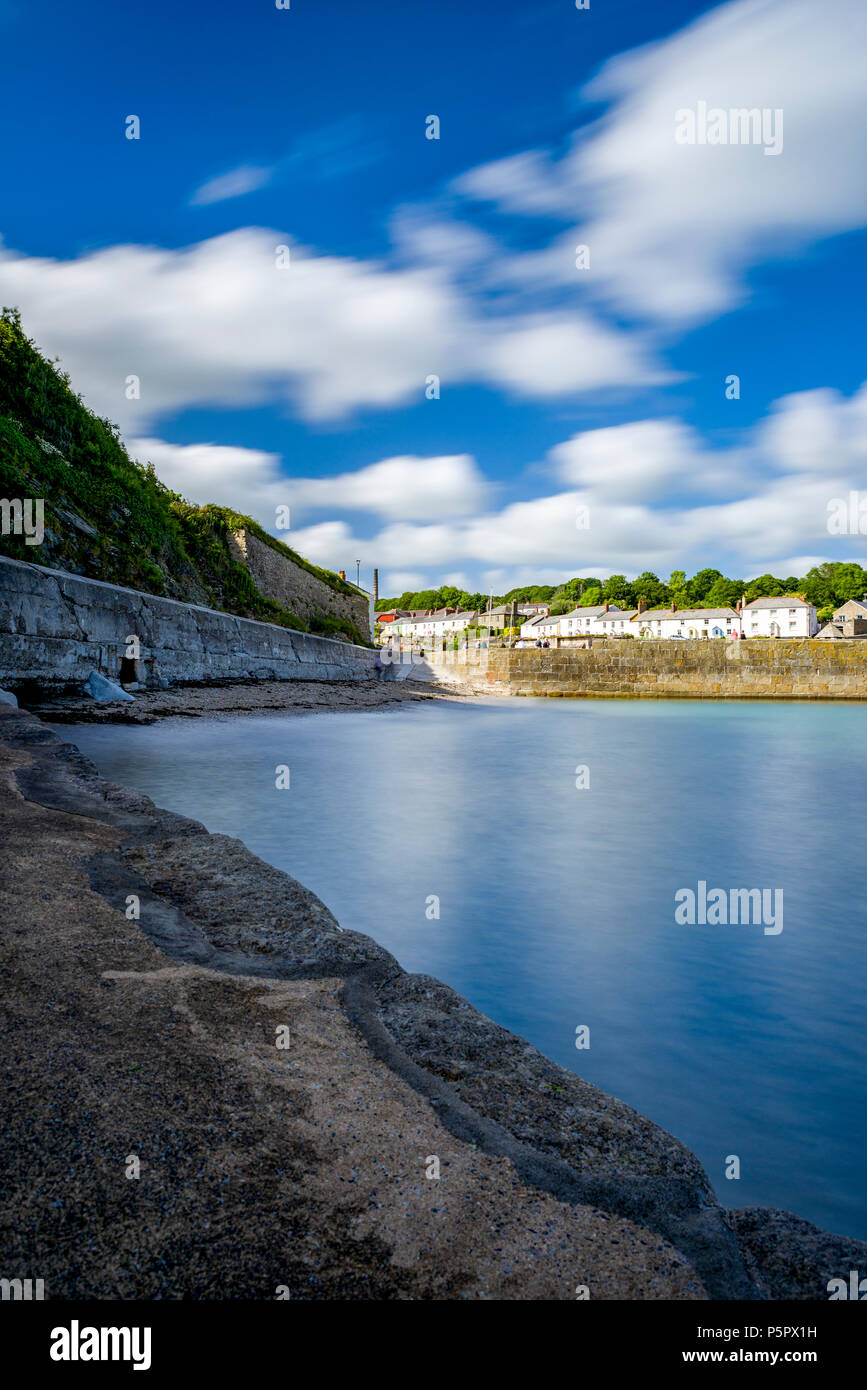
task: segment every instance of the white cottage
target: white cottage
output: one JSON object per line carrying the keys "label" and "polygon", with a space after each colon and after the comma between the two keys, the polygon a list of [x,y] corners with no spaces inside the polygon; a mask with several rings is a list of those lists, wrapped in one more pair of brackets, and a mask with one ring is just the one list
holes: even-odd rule
{"label": "white cottage", "polygon": [[638,611],[632,621],[632,626],[638,636],[645,638],[658,638],[662,636],[662,623],[673,615],[670,608],[658,608]]}
{"label": "white cottage", "polygon": [[599,624],[601,619],[610,613],[621,612],[616,606],[606,604],[597,606],[581,607],[577,608],[561,616],[560,621],[559,635],[568,637],[599,634],[603,631]]}
{"label": "white cottage", "polygon": [[758,598],[742,608],[743,637],[804,638],[814,637],[818,630],[817,609],[798,596],[787,595],[778,597]]}
{"label": "white cottage", "polygon": [[740,633],[740,616],[733,608],[721,608],[689,609],[651,609],[636,613],[631,621],[630,626],[637,636],[677,640],[730,638]]}
{"label": "white cottage", "polygon": [[477,623],[478,619],[477,612],[456,612],[419,614],[396,620],[390,626],[401,638],[420,639],[452,636]]}
{"label": "white cottage", "polygon": [[543,615],[522,626],[520,636],[525,637],[524,629],[525,625],[529,630],[529,634],[533,639],[550,640],[560,635],[561,631],[562,616]]}
{"label": "white cottage", "polygon": [[638,609],[624,609],[610,608],[607,612],[603,611],[595,620],[595,630],[599,635],[608,637],[617,636],[635,635],[632,619],[638,615]]}
{"label": "white cottage", "polygon": [[532,617],[523,622],[520,627],[520,639],[526,641],[530,640],[534,641],[540,634],[539,629],[539,625],[547,619],[547,614],[543,613]]}
{"label": "white cottage", "polygon": [[738,613],[732,608],[689,609],[670,611],[661,621],[661,635],[665,638],[679,638],[688,639],[705,638],[710,639],[729,638],[740,631],[740,621]]}

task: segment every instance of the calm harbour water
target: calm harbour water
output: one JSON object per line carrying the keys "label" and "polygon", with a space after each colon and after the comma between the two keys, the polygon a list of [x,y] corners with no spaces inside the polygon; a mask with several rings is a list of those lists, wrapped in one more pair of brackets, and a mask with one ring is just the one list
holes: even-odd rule
{"label": "calm harbour water", "polygon": [[[378,712],[169,721],[146,727],[67,725],[57,731],[94,760],[101,773],[244,843],[318,893],[344,927],[366,932],[390,950],[407,970],[427,972],[446,981],[485,1013],[667,1128],[698,1154],[724,1203],[782,1206],[832,1231],[867,1238],[867,1106],[864,1099],[867,932],[862,848],[867,840],[867,712],[855,705],[525,700],[405,706]],[[782,888],[784,931],[767,936],[760,926],[686,926],[675,923],[675,892],[703,880],[712,888]],[[275,790],[276,765],[291,767],[291,789]],[[725,1180],[726,1156],[740,1157],[741,1180]],[[590,1028],[590,1050],[575,1050],[576,1026]],[[440,920],[425,917],[429,894],[440,898]],[[576,789],[577,765],[589,766],[589,789]]]}

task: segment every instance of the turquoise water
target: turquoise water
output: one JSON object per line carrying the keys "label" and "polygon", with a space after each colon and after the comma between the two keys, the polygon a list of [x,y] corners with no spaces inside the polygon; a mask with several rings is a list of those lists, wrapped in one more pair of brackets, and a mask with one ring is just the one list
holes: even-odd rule
{"label": "turquoise water", "polygon": [[[147,727],[81,726],[59,729],[115,781],[141,788],[157,802],[234,836],[317,892],[345,927],[368,933],[393,952],[405,968],[441,977],[487,1014],[670,1130],[698,1153],[724,1203],[782,1206],[830,1230],[867,1238],[867,1107],[864,1102],[867,911],[865,900],[867,710],[850,705],[522,700],[406,706],[379,712],[172,721]],[[770,935],[761,925],[691,926],[675,922],[675,893],[704,881],[711,888],[783,889],[783,931]],[[278,763],[291,768],[290,789],[274,788]],[[590,1027],[590,1050],[575,1048],[577,1026]],[[724,1177],[729,1154],[740,1158],[740,1179]],[[589,767],[589,787],[576,788],[577,766]],[[427,916],[431,894],[439,898],[439,920]]]}

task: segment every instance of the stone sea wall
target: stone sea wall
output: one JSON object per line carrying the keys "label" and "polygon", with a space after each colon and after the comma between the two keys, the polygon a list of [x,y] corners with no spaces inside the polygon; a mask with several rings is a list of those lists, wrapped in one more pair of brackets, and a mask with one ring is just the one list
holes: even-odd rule
{"label": "stone sea wall", "polygon": [[[0,685],[13,690],[32,685],[59,690],[81,683],[94,669],[109,677],[160,689],[177,683],[254,679],[346,680],[374,678],[377,653],[366,648],[272,625],[22,562],[0,557]],[[133,665],[123,665],[130,637],[137,637],[140,655]]]}
{"label": "stone sea wall", "polygon": [[350,621],[364,635],[372,631],[371,615],[372,600],[358,591],[346,593],[336,590],[299,565],[265,544],[248,530],[229,533],[228,540],[233,557],[248,568],[255,585],[262,595],[279,603],[308,622],[315,615],[320,613]]}
{"label": "stone sea wall", "polygon": [[510,649],[493,648],[488,652],[454,653],[454,660],[419,663],[419,672],[426,667],[426,678],[447,681],[479,693],[563,697],[736,698],[867,700],[867,640],[792,640],[691,641],[649,640],[595,641],[590,648]]}

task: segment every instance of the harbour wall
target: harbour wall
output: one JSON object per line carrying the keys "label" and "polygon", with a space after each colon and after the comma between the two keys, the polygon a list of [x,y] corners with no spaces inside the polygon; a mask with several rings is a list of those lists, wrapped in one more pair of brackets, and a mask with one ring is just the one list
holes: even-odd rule
{"label": "harbour wall", "polygon": [[34,685],[44,689],[64,689],[81,683],[95,669],[109,678],[152,688],[164,688],[174,684],[263,679],[342,680],[375,678],[377,654],[368,648],[260,622],[0,556],[0,685],[14,691]]}
{"label": "harbour wall", "polygon": [[450,683],[475,693],[521,696],[582,697],[708,698],[854,700],[867,700],[867,640],[761,639],[687,641],[647,639],[643,640],[600,640],[585,648],[507,649],[437,655],[415,663],[411,677]]}

